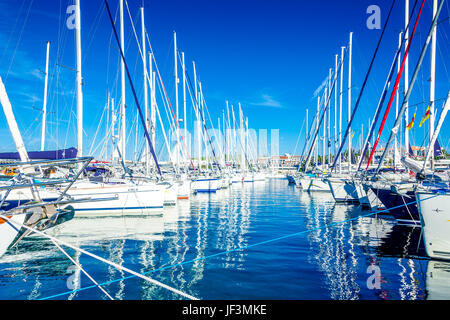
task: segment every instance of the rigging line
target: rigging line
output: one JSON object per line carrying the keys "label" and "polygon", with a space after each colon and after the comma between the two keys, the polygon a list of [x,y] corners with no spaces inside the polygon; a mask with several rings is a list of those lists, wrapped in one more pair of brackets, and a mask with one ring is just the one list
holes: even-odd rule
{"label": "rigging line", "polygon": [[[372,216],[376,216],[381,213],[390,211],[388,209],[378,211],[378,209],[367,214],[352,218],[327,224],[323,226],[319,226],[298,232],[282,236],[245,246],[224,251],[214,254],[190,260],[148,271],[143,273],[144,275],[169,269],[201,261],[230,253],[239,251],[270,243],[276,242],[282,240],[295,237],[300,235],[333,227],[363,218]],[[73,293],[74,292],[82,291],[97,287],[95,286],[87,286],[89,287],[80,288],[39,299],[42,300],[46,300]],[[100,284],[102,286],[113,283],[133,278],[136,276],[130,276],[108,281]],[[409,205],[433,199],[439,196],[438,194],[419,201],[416,200],[406,204]],[[389,209],[391,210],[403,207],[405,205],[400,205]]]}
{"label": "rigging line", "polygon": [[[162,86],[168,103],[172,112],[174,118],[176,118],[174,111],[163,82],[162,79],[157,62],[156,63],[156,58],[154,54],[150,55],[152,56],[158,76],[160,82]],[[194,173],[196,173],[196,169],[194,165],[193,161],[191,157],[184,137],[181,133],[181,132],[178,121],[176,121],[177,127],[185,149],[188,156],[190,160],[191,165],[194,171]],[[149,45],[150,51],[150,52],[154,52],[151,45],[149,37],[147,32],[145,32],[146,38]],[[140,51],[141,51],[140,46],[138,41],[138,46]],[[134,30],[134,26],[132,22],[133,28]],[[137,38],[136,34],[135,32],[135,37]],[[142,51],[141,54],[142,56]],[[148,79],[148,74],[147,77]]]}
{"label": "rigging line", "polygon": [[[374,117],[370,125],[369,131],[366,138],[362,154],[366,154],[371,139],[375,130],[375,127],[382,109],[384,102],[391,84],[391,81],[395,71],[395,66],[397,65],[397,61],[400,55],[403,46],[406,41],[406,36],[403,32],[403,38],[400,44],[393,61],[385,83],[384,88],[377,107],[375,113]],[[418,2],[418,0],[416,0],[409,18],[409,22],[405,29],[409,30],[410,23],[411,23],[414,12]],[[361,157],[359,161],[357,171],[360,171],[363,162],[366,157]],[[398,88],[395,92],[398,94]]]}
{"label": "rigging line", "polygon": [[301,135],[302,135],[306,120],[306,116],[303,121],[301,129],[299,134],[297,140],[294,150],[293,155],[295,155],[298,145],[299,141],[300,141]]}
{"label": "rigging line", "polygon": [[391,130],[387,144],[387,148],[384,150],[377,168],[376,173],[378,173],[381,167],[383,162],[386,155],[386,151],[394,139],[397,135],[399,126],[402,121],[402,117],[405,112],[410,97],[415,84],[416,80],[424,59],[427,49],[431,39],[432,32],[436,25],[437,20],[444,4],[445,0],[441,0],[436,13],[431,24],[425,43],[422,48],[419,59],[414,70],[414,72],[410,82],[410,86],[405,96],[400,110],[399,111],[399,115],[396,120],[394,126]]}
{"label": "rigging line", "polygon": [[[347,140],[354,118],[362,97],[364,91],[370,74],[381,44],[383,38],[391,16],[396,0],[393,0],[390,10],[388,15],[382,32],[379,39],[378,43],[367,72],[361,89],[358,98],[354,107],[345,132],[340,146],[336,155],[335,154],[335,159],[330,171],[336,170],[337,159],[339,158],[343,148],[346,144]],[[349,154],[352,152],[349,150]],[[350,167],[351,165],[351,159],[350,161]],[[350,144],[351,140],[349,143]]]}
{"label": "rigging line", "polygon": [[[211,138],[208,132],[208,130],[206,126],[206,122],[200,109],[200,104],[198,100],[197,102],[197,97],[194,97],[194,99],[196,103],[198,106],[198,112],[202,120],[202,123],[205,130],[205,135],[207,136],[210,147],[214,157],[215,161],[220,172],[222,171],[221,167],[218,161],[215,153],[214,148],[212,144]],[[186,76],[188,83],[191,88],[192,91],[194,91],[194,89],[190,78],[188,73],[187,72]],[[206,106],[206,104],[202,93],[201,95]]]}
{"label": "rigging line", "polygon": [[108,13],[110,20],[119,49],[124,63],[130,85],[132,91],[142,124],[144,128],[144,132],[148,143],[157,168],[160,176],[162,177],[162,173],[151,141],[149,136],[144,117],[141,110],[140,106],[131,77],[125,58],[123,51],[121,47],[119,39],[110,10],[107,0],[104,0]]}
{"label": "rigging line", "polygon": [[[308,167],[311,157],[312,151],[316,144],[317,138],[326,112],[330,104],[332,94],[335,89],[335,88],[337,81],[337,75],[338,73],[341,69],[345,59],[341,59],[338,69],[336,73],[335,79],[333,82],[332,88],[329,91],[327,100],[325,104],[324,103],[324,108],[322,114],[318,123],[311,146],[310,146],[304,167],[304,171],[306,171]],[[299,166],[299,172],[302,168],[302,166]],[[325,99],[325,95],[324,93],[324,97]],[[319,111],[318,116],[320,113]]]}
{"label": "rigging line", "polygon": [[105,114],[107,104],[105,104],[104,108],[103,106],[103,111],[100,119],[98,123],[97,129],[94,136],[93,140],[90,147],[89,152],[88,154],[92,154],[92,150],[95,144],[96,138],[98,134],[100,127],[102,126],[103,118]]}
{"label": "rigging line", "polygon": [[23,33],[25,29],[26,24],[27,24],[30,13],[34,0],[31,0],[30,2],[26,16],[23,22],[23,25],[19,35],[19,38],[16,44],[11,61],[9,65],[8,69],[4,82],[6,83],[7,80],[10,72],[10,70],[14,62],[17,51],[22,39]]}
{"label": "rigging line", "polygon": [[410,48],[414,38],[415,32],[417,28],[418,24],[425,2],[425,0],[423,0],[410,38],[404,56],[403,56],[400,70],[397,76],[389,102],[383,117],[383,119],[378,132],[377,138],[371,152],[367,165],[366,169],[367,171],[372,160],[378,144],[387,119],[388,115],[396,94],[400,80],[402,76],[404,69],[407,56],[408,58]]}
{"label": "rigging line", "polygon": [[[209,112],[209,109],[207,105],[206,100],[202,92],[202,99],[205,106],[206,111],[209,119],[212,130],[214,127],[214,126],[211,119]],[[221,154],[220,147],[219,150],[219,156],[223,156]],[[217,162],[217,159],[216,160]]]}
{"label": "rigging line", "polygon": [[14,32],[15,33],[18,23],[20,19],[18,18],[21,16],[22,10],[24,7],[26,0],[22,0],[22,4],[21,5],[14,23],[14,28],[13,26],[12,30],[9,35],[8,40],[4,48],[1,56],[0,61],[4,61],[5,56],[6,52],[8,52],[9,45],[13,37]]}
{"label": "rigging line", "polygon": [[110,261],[92,253],[85,250],[81,248],[78,248],[71,244],[56,238],[47,234],[43,232],[16,221],[11,218],[0,213],[0,217],[4,220],[26,229],[60,244],[68,247],[79,252],[87,255],[95,259],[105,263],[119,270],[128,272],[140,278],[150,282],[156,285],[178,294],[186,298],[193,300],[198,300],[198,299],[177,289],[171,287],[151,278],[127,268]]}
{"label": "rigging line", "polygon": [[[176,127],[180,136],[183,142],[183,144],[188,155],[192,166],[194,170],[194,174],[196,170],[189,152],[187,147],[186,142],[180,128],[179,123],[178,121],[175,121]],[[165,93],[168,104],[170,106],[170,110],[174,119],[176,118],[172,105],[169,98],[165,87],[158,69],[158,76],[164,92]]]}

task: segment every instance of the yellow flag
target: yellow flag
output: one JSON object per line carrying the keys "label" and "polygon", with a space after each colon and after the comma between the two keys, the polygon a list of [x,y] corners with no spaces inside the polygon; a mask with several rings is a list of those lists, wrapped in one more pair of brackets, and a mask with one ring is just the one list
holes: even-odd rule
{"label": "yellow flag", "polygon": [[415,112],[410,123],[408,124],[407,129],[410,130],[412,129],[414,125],[415,117],[416,113]]}
{"label": "yellow flag", "polygon": [[420,128],[426,120],[430,118],[430,110],[428,106],[426,113],[422,119],[419,126]]}

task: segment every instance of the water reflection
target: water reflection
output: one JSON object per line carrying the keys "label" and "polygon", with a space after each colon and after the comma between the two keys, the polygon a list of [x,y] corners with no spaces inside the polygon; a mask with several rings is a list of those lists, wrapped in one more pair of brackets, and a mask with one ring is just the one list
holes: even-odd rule
{"label": "water reflection", "polygon": [[[200,298],[235,299],[282,299],[287,298],[308,299],[316,297],[334,299],[434,299],[450,298],[450,263],[426,260],[420,229],[396,225],[395,221],[386,216],[369,216],[357,206],[336,205],[330,193],[307,193],[287,186],[283,181],[237,184],[213,194],[199,194],[156,215],[76,218],[51,230],[51,235],[119,264],[147,275],[166,284]],[[93,284],[48,240],[38,235],[23,239],[13,251],[0,258],[0,299],[37,299],[68,291],[67,283],[70,276],[74,286],[88,287]],[[112,281],[103,287],[116,299],[179,299],[180,297],[141,279],[121,279],[130,275],[71,250],[67,250],[71,257],[99,282]],[[371,265],[379,266],[381,273],[381,289],[371,290],[367,287],[367,268]],[[107,299],[98,289],[94,288],[58,297],[62,299]],[[234,250],[259,242],[308,229],[312,231],[289,239],[243,250]],[[309,282],[300,276],[302,272],[308,273]],[[272,279],[278,285],[268,285],[266,279]],[[212,255],[223,252],[227,253],[204,259]]]}
{"label": "water reflection", "polygon": [[429,260],[427,266],[426,277],[426,281],[427,299],[432,300],[448,300],[450,297],[450,262],[437,261]]}
{"label": "water reflection", "polygon": [[311,199],[310,203],[313,209],[308,216],[308,229],[318,229],[309,233],[308,238],[310,242],[311,257],[310,262],[315,263],[324,276],[331,299],[346,300],[358,299],[360,290],[357,280],[357,274],[356,267],[358,263],[358,259],[354,251],[353,240],[355,236],[353,231],[349,232],[349,228],[347,223],[340,223],[350,218],[352,206],[334,204],[329,194],[314,193],[310,195]]}

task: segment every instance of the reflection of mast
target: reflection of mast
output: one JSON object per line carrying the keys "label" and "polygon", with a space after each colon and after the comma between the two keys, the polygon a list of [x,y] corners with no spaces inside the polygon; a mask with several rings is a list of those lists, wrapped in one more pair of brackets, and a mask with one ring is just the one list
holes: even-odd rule
{"label": "reflection of mast", "polygon": [[[73,277],[74,280],[73,285],[73,289],[80,288],[81,285],[80,280],[81,272],[81,268],[77,266],[74,265],[72,266],[75,270]],[[80,261],[79,263],[81,253],[78,250],[77,252],[76,250],[74,260],[79,264],[77,265],[81,266]],[[68,300],[72,300],[77,294],[79,292],[75,291],[69,295]]]}
{"label": "reflection of mast", "polygon": [[[144,241],[141,250],[140,258],[142,266],[141,273],[143,274],[148,271],[156,268],[153,258],[157,255],[154,254],[155,250],[154,241]],[[156,287],[148,282],[146,281],[142,283],[141,292],[142,290],[142,300],[151,300],[155,296],[154,294]]]}
{"label": "reflection of mast", "polygon": [[189,283],[189,287],[191,287],[202,279],[205,266],[205,260],[200,258],[206,257],[205,256],[204,252],[207,246],[208,214],[210,205],[210,201],[206,202],[200,202],[197,206],[192,208],[192,213],[197,215],[197,234],[195,247],[196,253],[196,260],[193,265],[194,275],[193,279]]}
{"label": "reflection of mast", "polygon": [[[112,241],[109,248],[109,256],[108,260],[113,262],[121,266],[122,266],[124,261],[123,258],[123,252],[125,240],[119,240],[115,241]],[[116,272],[119,272],[121,280],[119,282],[119,289],[114,298],[117,299],[122,300],[124,295],[124,289],[125,285],[123,279],[125,275],[123,270],[119,270],[111,266],[108,266],[109,277],[109,281],[114,281]]]}
{"label": "reflection of mast", "polygon": [[[318,198],[315,195],[312,199],[311,206],[316,208],[308,212],[315,212],[313,217],[311,213],[307,215],[308,223],[307,222],[308,229],[321,228],[311,232],[308,237],[312,254],[309,261],[313,262],[312,257],[316,260],[319,270],[323,272],[326,277],[326,282],[329,286],[331,299],[357,299],[360,291],[359,287],[356,281],[357,276],[356,271],[357,261],[352,246],[347,251],[346,244],[346,238],[348,238],[345,231],[347,227],[343,224],[327,227],[327,225],[345,220],[347,217],[347,207],[335,205],[331,208],[331,203]],[[349,252],[353,256],[348,266],[347,257]],[[353,242],[353,238],[347,240]]]}
{"label": "reflection of mast", "polygon": [[442,261],[433,260],[429,260],[427,266],[426,277],[426,281],[427,299],[432,300],[448,300],[450,297],[450,293],[448,289],[450,286],[450,263]]}

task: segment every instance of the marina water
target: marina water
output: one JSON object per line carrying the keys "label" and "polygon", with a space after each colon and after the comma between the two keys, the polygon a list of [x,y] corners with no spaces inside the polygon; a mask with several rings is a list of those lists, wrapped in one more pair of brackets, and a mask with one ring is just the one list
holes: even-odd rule
{"label": "marina water", "polygon": [[[388,216],[372,215],[358,206],[336,204],[330,193],[309,194],[289,185],[285,179],[270,179],[265,182],[239,183],[213,194],[198,194],[158,213],[152,213],[146,216],[104,216],[78,217],[49,231],[51,235],[201,299],[224,299],[237,300],[260,299],[292,300],[303,299],[396,299],[450,299],[450,263],[430,260],[426,257],[420,228],[397,225],[396,221]],[[103,293],[47,239],[39,236],[32,236],[26,238],[0,259],[0,299],[108,299]],[[178,295],[67,248],[68,253],[115,299],[180,299]]]}

